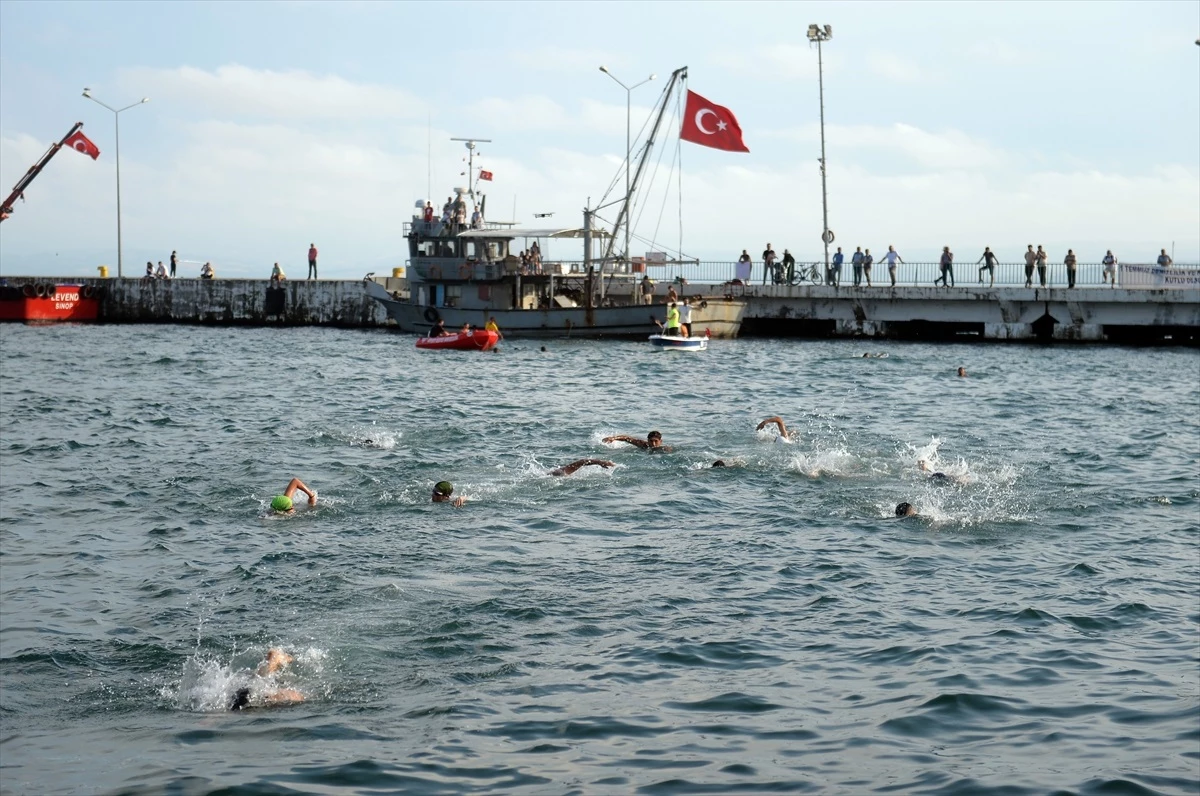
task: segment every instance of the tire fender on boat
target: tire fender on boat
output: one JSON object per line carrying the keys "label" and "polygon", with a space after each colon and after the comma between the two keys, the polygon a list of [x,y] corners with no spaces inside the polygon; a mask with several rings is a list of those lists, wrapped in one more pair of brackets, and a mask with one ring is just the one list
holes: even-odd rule
{"label": "tire fender on boat", "polygon": [[90,285],[84,285],[81,289],[80,293],[82,298],[88,299],[93,297],[94,293],[94,288]]}
{"label": "tire fender on boat", "polygon": [[429,279],[433,280],[437,280],[441,279],[442,275],[442,271],[440,265],[433,265],[428,268]]}
{"label": "tire fender on boat", "polygon": [[39,283],[35,285],[34,292],[37,297],[44,297],[53,293],[47,293],[47,285]]}
{"label": "tire fender on boat", "polygon": [[36,289],[35,285],[27,283],[22,288],[22,295],[28,298],[36,296]]}
{"label": "tire fender on boat", "polygon": [[436,323],[439,319],[439,314],[435,308],[431,307],[427,307],[423,314],[424,319],[431,323]]}
{"label": "tire fender on boat", "polygon": [[471,266],[465,264],[460,266],[458,275],[460,280],[469,281],[473,270]]}

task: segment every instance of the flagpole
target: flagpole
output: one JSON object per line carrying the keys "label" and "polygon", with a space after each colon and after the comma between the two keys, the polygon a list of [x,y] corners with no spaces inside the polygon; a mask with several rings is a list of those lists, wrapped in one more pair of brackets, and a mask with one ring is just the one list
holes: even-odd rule
{"label": "flagpole", "polygon": [[820,167],[822,186],[823,224],[822,240],[824,245],[825,279],[829,281],[830,271],[830,265],[829,246],[833,239],[829,226],[828,218],[826,161],[824,115],[823,86],[823,65],[821,45],[823,41],[828,41],[832,35],[831,26],[825,25],[823,29],[814,24],[809,26],[807,36],[810,42],[816,42],[818,51],[819,77],[821,156]]}
{"label": "flagpole", "polygon": [[119,133],[119,113],[148,102],[149,98],[143,98],[137,102],[123,108],[115,109],[91,95],[90,89],[85,88],[82,95],[114,113],[115,133],[116,177],[117,238],[118,248],[118,278],[123,277],[123,255],[121,217],[120,168]]}

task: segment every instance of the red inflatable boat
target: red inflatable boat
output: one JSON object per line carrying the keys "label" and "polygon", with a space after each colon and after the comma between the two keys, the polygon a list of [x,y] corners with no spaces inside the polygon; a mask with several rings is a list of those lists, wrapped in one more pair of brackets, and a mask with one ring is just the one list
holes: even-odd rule
{"label": "red inflatable boat", "polygon": [[440,337],[422,337],[417,339],[415,347],[423,349],[469,350],[486,351],[492,349],[499,340],[499,333],[485,330],[476,330],[468,333],[461,333]]}

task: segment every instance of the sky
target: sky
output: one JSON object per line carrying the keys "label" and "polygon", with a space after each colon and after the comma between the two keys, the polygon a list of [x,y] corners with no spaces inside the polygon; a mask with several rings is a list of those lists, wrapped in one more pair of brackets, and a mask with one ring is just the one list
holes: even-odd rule
{"label": "sky", "polygon": [[[0,189],[5,193],[77,120],[102,153],[98,161],[64,150],[53,159],[0,228],[0,275],[93,275],[102,263],[117,271],[115,116],[81,95],[83,88],[116,109],[151,98],[120,115],[122,260],[128,277],[177,250],[187,277],[211,260],[219,276],[266,277],[277,260],[294,277],[305,273],[308,244],[318,245],[322,278],[356,278],[405,264],[404,226],[419,199],[441,202],[466,179],[462,137],[483,137],[476,166],[491,170],[487,217],[533,227],[581,225],[584,205],[597,206],[615,179],[622,194],[627,92],[597,68],[602,64],[627,85],[658,75],[630,93],[632,131],[640,131],[673,69],[688,66],[687,87],[736,114],[750,153],[730,153],[678,142],[678,118],[659,140],[654,184],[638,208],[632,254],[669,249],[702,260],[733,261],[745,248],[756,257],[768,241],[803,261],[822,259],[818,53],[804,36],[809,23],[832,25],[833,39],[822,46],[829,223],[842,247],[896,248],[908,262],[932,260],[944,245],[972,262],[987,244],[1006,261],[1017,261],[1027,244],[1042,245],[1059,262],[1070,247],[1087,263],[1112,249],[1123,262],[1151,262],[1164,247],[1182,264],[1200,258],[1200,2],[610,2],[62,2],[0,1]],[[554,241],[548,255],[577,260],[577,242]]]}

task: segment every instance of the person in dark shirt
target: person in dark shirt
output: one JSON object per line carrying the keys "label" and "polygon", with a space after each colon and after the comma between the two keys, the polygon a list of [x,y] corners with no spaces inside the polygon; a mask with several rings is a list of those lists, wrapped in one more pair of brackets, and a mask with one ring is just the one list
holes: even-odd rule
{"label": "person in dark shirt", "polygon": [[985,264],[979,268],[979,283],[982,284],[982,274],[986,269],[990,274],[990,282],[989,287],[994,286],[995,268],[998,259],[994,253],[990,250],[990,247],[985,247],[985,251],[978,262],[985,262]]}
{"label": "person in dark shirt", "polygon": [[772,275],[775,269],[776,254],[769,242],[766,248],[762,254],[764,268],[763,285],[767,284],[768,280]]}
{"label": "person in dark shirt", "polygon": [[441,337],[450,336],[450,333],[446,330],[444,322],[441,318],[438,318],[432,326],[428,334],[428,337]]}
{"label": "person in dark shirt", "polygon": [[172,251],[170,258],[170,278],[176,278],[177,260],[177,251]]}
{"label": "person in dark shirt", "polygon": [[794,256],[790,254],[789,250],[785,248],[782,259],[782,265],[785,272],[786,283],[791,284],[794,282],[795,272],[795,261]]}

